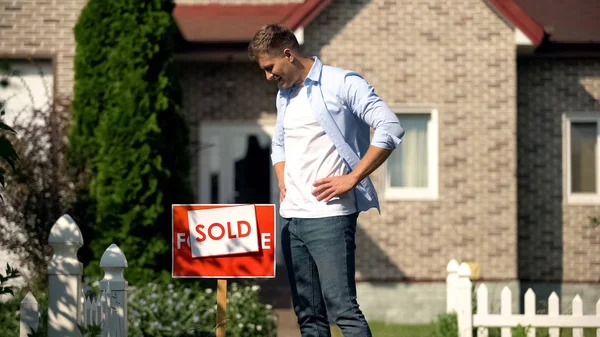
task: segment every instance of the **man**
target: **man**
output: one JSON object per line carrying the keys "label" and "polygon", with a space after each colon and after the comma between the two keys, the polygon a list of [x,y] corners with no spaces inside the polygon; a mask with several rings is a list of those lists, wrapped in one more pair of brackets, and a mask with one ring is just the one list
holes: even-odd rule
{"label": "man", "polygon": [[[356,73],[324,65],[316,57],[308,58],[301,56],[299,45],[291,30],[281,25],[266,25],[258,31],[249,45],[249,55],[265,72],[267,80],[278,82],[276,133],[272,141],[272,159],[280,190],[280,213],[283,223],[281,243],[290,283],[293,303],[303,337],[316,336],[330,336],[329,318],[339,326],[345,337],[360,337],[371,336],[370,328],[356,301],[355,266],[355,233],[358,214],[371,208],[379,208],[376,192],[368,175],[381,165],[400,142],[404,132],[396,116],[361,76]],[[374,129],[374,137],[370,142],[370,126]]]}

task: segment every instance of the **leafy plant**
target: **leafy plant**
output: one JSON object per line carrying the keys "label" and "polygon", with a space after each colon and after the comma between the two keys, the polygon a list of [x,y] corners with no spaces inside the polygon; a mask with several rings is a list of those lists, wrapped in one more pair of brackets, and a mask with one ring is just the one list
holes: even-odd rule
{"label": "leafy plant", "polygon": [[512,335],[514,337],[527,337],[530,327],[526,327],[519,325],[516,327],[511,329]]}
{"label": "leafy plant", "polygon": [[79,325],[78,324],[78,328],[80,332],[82,337],[97,337],[101,336],[102,330],[102,329],[101,325],[93,324],[90,325],[86,327]]}
{"label": "leafy plant", "polygon": [[14,296],[14,294],[13,290],[11,286],[7,286],[5,285],[9,280],[17,278],[21,275],[20,274],[18,270],[10,267],[10,266],[7,262],[6,268],[5,275],[0,274],[0,295],[6,294],[10,294]]}

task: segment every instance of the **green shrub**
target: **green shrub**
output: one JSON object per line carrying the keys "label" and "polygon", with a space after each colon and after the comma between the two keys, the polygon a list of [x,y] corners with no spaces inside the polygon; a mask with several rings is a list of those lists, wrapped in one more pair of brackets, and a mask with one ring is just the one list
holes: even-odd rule
{"label": "green shrub", "polygon": [[188,132],[186,123],[180,111],[181,94],[174,67],[174,45],[177,29],[172,14],[174,2],[166,0],[90,0],[82,11],[75,28],[76,49],[73,112],[73,124],[69,140],[69,161],[80,170],[89,173],[89,187],[78,191],[78,207],[74,219],[82,226],[90,225],[90,230],[82,229],[90,240],[93,257],[86,264],[86,274],[101,274],[98,262],[107,247],[113,243],[117,243],[129,260],[126,278],[133,283],[154,279],[157,270],[168,276],[167,268],[171,265],[170,214],[171,203],[188,203],[193,200],[189,180]]}
{"label": "green shrub", "polygon": [[[216,321],[216,292],[211,288],[205,288],[195,283],[173,283],[165,284],[151,282],[140,285],[130,285],[128,292],[128,311],[129,337],[142,337],[179,336],[183,337],[200,336],[214,336]],[[226,328],[228,337],[276,337],[276,320],[272,307],[261,303],[258,296],[260,289],[259,285],[230,283],[227,296],[227,315]],[[86,296],[97,296],[99,292],[99,283],[97,278],[85,278],[84,283],[84,289]]]}
{"label": "green shrub", "polygon": [[443,313],[438,315],[437,320],[433,322],[432,327],[432,337],[458,337],[458,328],[457,315],[454,313]]}
{"label": "green shrub", "polygon": [[[216,316],[216,293],[210,288],[203,288],[179,286],[171,284],[165,286],[153,283],[149,283],[133,290],[128,298],[129,308],[130,336],[136,337],[167,336],[214,336]],[[270,306],[261,304],[258,298],[259,286],[242,286],[232,283],[228,292],[227,309],[227,336],[234,337],[267,337],[276,336],[276,328],[274,315]]]}

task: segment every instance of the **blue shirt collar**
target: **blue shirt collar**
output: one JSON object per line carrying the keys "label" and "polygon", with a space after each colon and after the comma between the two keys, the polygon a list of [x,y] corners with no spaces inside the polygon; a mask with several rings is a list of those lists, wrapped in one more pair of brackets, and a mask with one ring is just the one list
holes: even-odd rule
{"label": "blue shirt collar", "polygon": [[305,81],[305,84],[311,81],[319,83],[320,81],[322,70],[322,62],[315,56],[311,57],[314,61],[313,65],[311,68]]}

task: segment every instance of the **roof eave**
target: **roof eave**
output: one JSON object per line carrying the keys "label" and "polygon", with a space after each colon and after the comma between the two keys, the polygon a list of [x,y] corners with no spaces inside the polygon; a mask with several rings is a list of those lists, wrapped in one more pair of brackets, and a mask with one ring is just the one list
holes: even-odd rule
{"label": "roof eave", "polygon": [[537,46],[541,45],[544,40],[545,34],[544,29],[537,23],[514,2],[514,0],[487,0],[497,11],[500,14],[518,30],[517,35],[520,31],[524,36],[528,38],[532,45]]}

